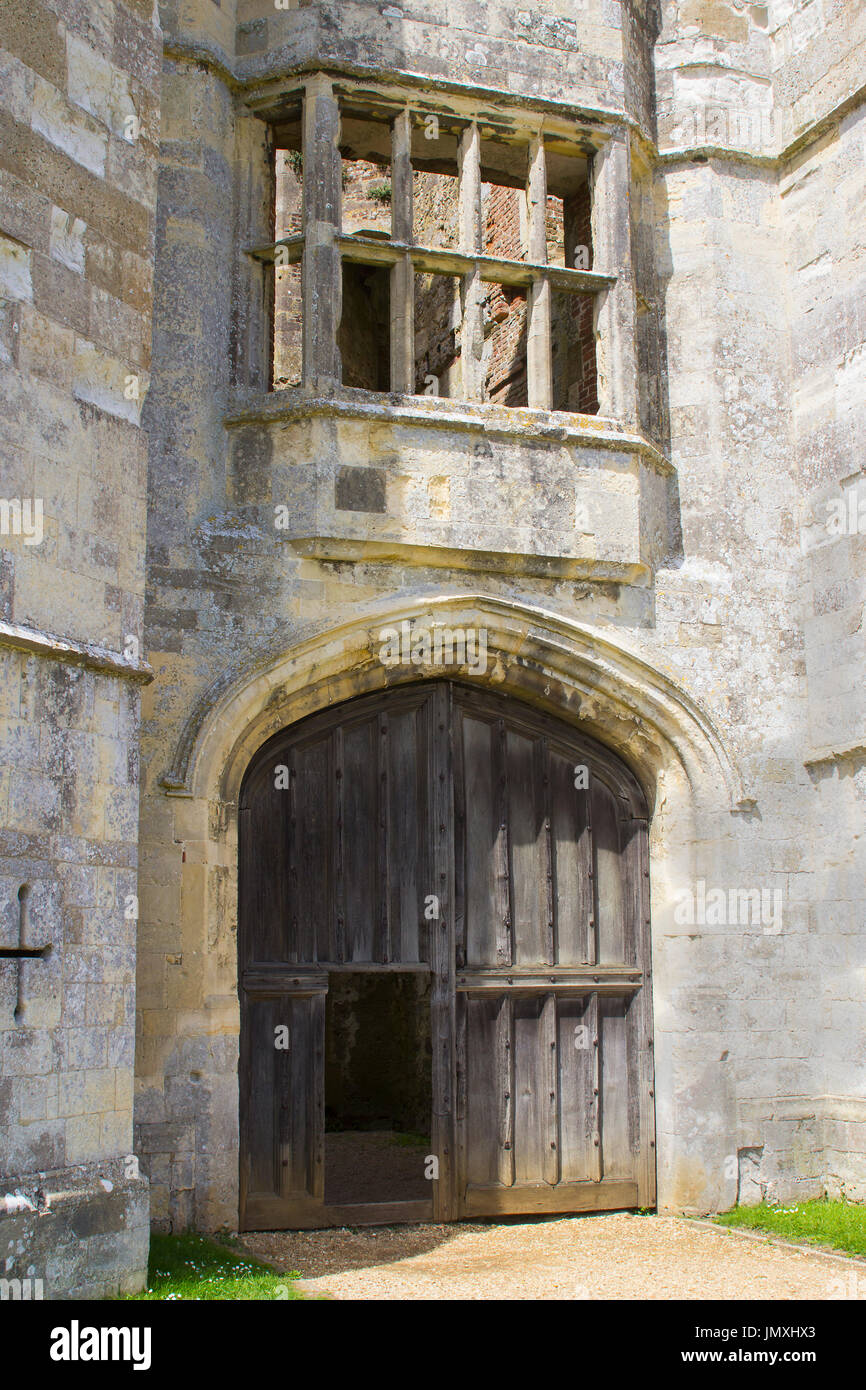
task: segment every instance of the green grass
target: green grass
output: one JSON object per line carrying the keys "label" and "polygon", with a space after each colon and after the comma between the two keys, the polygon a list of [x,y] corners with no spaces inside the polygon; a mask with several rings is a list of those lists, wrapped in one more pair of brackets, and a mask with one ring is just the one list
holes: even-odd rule
{"label": "green grass", "polygon": [[132,1299],[147,1301],[264,1300],[303,1299],[304,1295],[294,1286],[298,1273],[279,1274],[250,1255],[237,1253],[199,1235],[173,1236],[153,1233],[151,1239],[147,1286],[141,1293],[127,1296]]}
{"label": "green grass", "polygon": [[842,1200],[831,1201],[825,1199],[778,1205],[764,1203],[754,1206],[738,1207],[715,1218],[719,1224],[771,1232],[800,1243],[820,1245],[852,1255],[866,1257],[866,1205]]}

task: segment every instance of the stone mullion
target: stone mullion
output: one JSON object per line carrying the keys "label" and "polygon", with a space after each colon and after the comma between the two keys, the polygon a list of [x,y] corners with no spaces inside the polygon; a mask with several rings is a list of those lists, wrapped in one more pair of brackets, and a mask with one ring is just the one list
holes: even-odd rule
{"label": "stone mullion", "polygon": [[615,130],[593,160],[593,205],[592,210],[593,268],[601,273],[617,276],[616,283],[597,298],[595,313],[597,352],[599,415],[614,419],[625,428],[636,429],[639,421],[636,346],[636,305],[631,250],[630,203],[630,150],[627,131]]}
{"label": "stone mullion", "polygon": [[[477,124],[473,123],[462,132],[459,148],[459,249],[470,256],[482,251],[480,137]],[[464,399],[477,402],[483,398],[484,373],[483,360],[483,301],[480,271],[477,267],[462,277],[461,290],[462,313],[461,344],[462,385]]]}
{"label": "stone mullion", "polygon": [[[551,338],[552,327],[551,288],[549,281],[545,278],[534,281],[528,293],[527,363],[528,406],[548,410],[552,408],[552,361]],[[539,134],[530,145],[527,189],[528,259],[535,264],[547,264],[547,244],[546,221],[547,186],[545,154],[543,139]]]}
{"label": "stone mullion", "polygon": [[[414,338],[414,269],[408,250],[392,268],[390,280],[390,381],[392,392],[413,393],[415,386]],[[391,189],[392,240],[409,246],[413,241],[413,174],[411,160],[411,117],[407,109],[396,117],[392,127]]]}
{"label": "stone mullion", "polygon": [[302,275],[303,309],[303,379],[306,386],[325,389],[338,383],[341,375],[337,338],[342,302],[342,269],[339,239],[341,228],[341,199],[340,112],[330,79],[317,73],[306,81],[303,117],[303,221],[304,243]]}

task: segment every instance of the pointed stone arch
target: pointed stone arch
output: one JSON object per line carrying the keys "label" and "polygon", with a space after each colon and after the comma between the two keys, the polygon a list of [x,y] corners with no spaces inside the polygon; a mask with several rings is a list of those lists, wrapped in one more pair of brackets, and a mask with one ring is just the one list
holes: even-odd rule
{"label": "pointed stone arch", "polygon": [[451,628],[483,630],[486,635],[486,671],[461,675],[581,723],[587,731],[612,747],[633,768],[653,806],[658,775],[678,763],[697,802],[732,811],[750,803],[723,736],[707,712],[678,683],[609,631],[571,621],[540,607],[469,593],[453,596],[423,597],[373,606],[352,619],[308,637],[279,656],[263,656],[229,684],[219,681],[209,688],[187,721],[163,784],[172,793],[234,800],[249,757],[269,735],[307,715],[356,695],[443,673],[432,665],[385,666],[379,655],[386,630],[444,623]]}
{"label": "pointed stone arch", "polygon": [[[711,876],[737,827],[731,813],[751,808],[723,735],[706,712],[677,682],[639,653],[632,638],[567,619],[539,606],[469,592],[445,597],[421,595],[369,606],[353,618],[309,635],[280,654],[268,653],[210,687],[190,715],[162,783],[172,816],[171,839],[185,850],[178,866],[187,1004],[160,1065],[166,1077],[200,1075],[197,1125],[206,1137],[196,1157],[194,1218],[200,1229],[236,1228],[238,1209],[238,1114],[237,1043],[240,1026],[237,968],[238,801],[243,776],[257,750],[279,729],[359,695],[441,675],[486,686],[569,721],[619,756],[637,778],[649,807],[653,949],[677,933],[673,915],[677,895],[700,875]],[[677,1139],[684,1123],[673,1102],[680,1075],[675,1044],[679,1032],[689,1025],[674,994],[681,980],[661,949],[654,969],[659,1205],[708,1211],[718,1203],[723,1164],[715,1152],[723,1138],[707,1138],[708,1156],[685,1164]],[[405,623],[485,631],[487,666],[475,672],[418,665],[385,665],[379,656],[384,633]]]}

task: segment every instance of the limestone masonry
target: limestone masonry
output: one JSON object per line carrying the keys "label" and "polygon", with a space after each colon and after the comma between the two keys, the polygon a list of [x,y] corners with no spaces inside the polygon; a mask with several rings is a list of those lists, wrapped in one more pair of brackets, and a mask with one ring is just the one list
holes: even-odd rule
{"label": "limestone masonry", "polygon": [[[238,1230],[239,1188],[238,804],[245,770],[271,734],[351,697],[445,674],[566,719],[619,756],[638,780],[649,807],[655,1141],[659,1209],[705,1214],[747,1200],[866,1193],[866,460],[866,4],[859,0],[494,0],[2,0],[0,33],[0,1279],[43,1279],[46,1298],[101,1297],[143,1286],[149,1230]],[[383,661],[381,633],[406,625],[484,632],[483,664]]]}

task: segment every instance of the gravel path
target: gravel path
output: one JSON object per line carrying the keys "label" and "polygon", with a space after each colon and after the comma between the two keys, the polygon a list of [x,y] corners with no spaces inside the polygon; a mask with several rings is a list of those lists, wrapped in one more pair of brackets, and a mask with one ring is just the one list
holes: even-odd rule
{"label": "gravel path", "polygon": [[860,1295],[866,1294],[866,1262],[835,1259],[741,1234],[718,1231],[679,1218],[615,1213],[502,1224],[476,1223],[248,1234],[242,1238],[247,1248],[283,1270],[299,1270],[304,1291],[340,1299],[384,1300],[607,1299],[764,1299],[797,1300],[851,1297],[850,1283],[858,1275]]}

